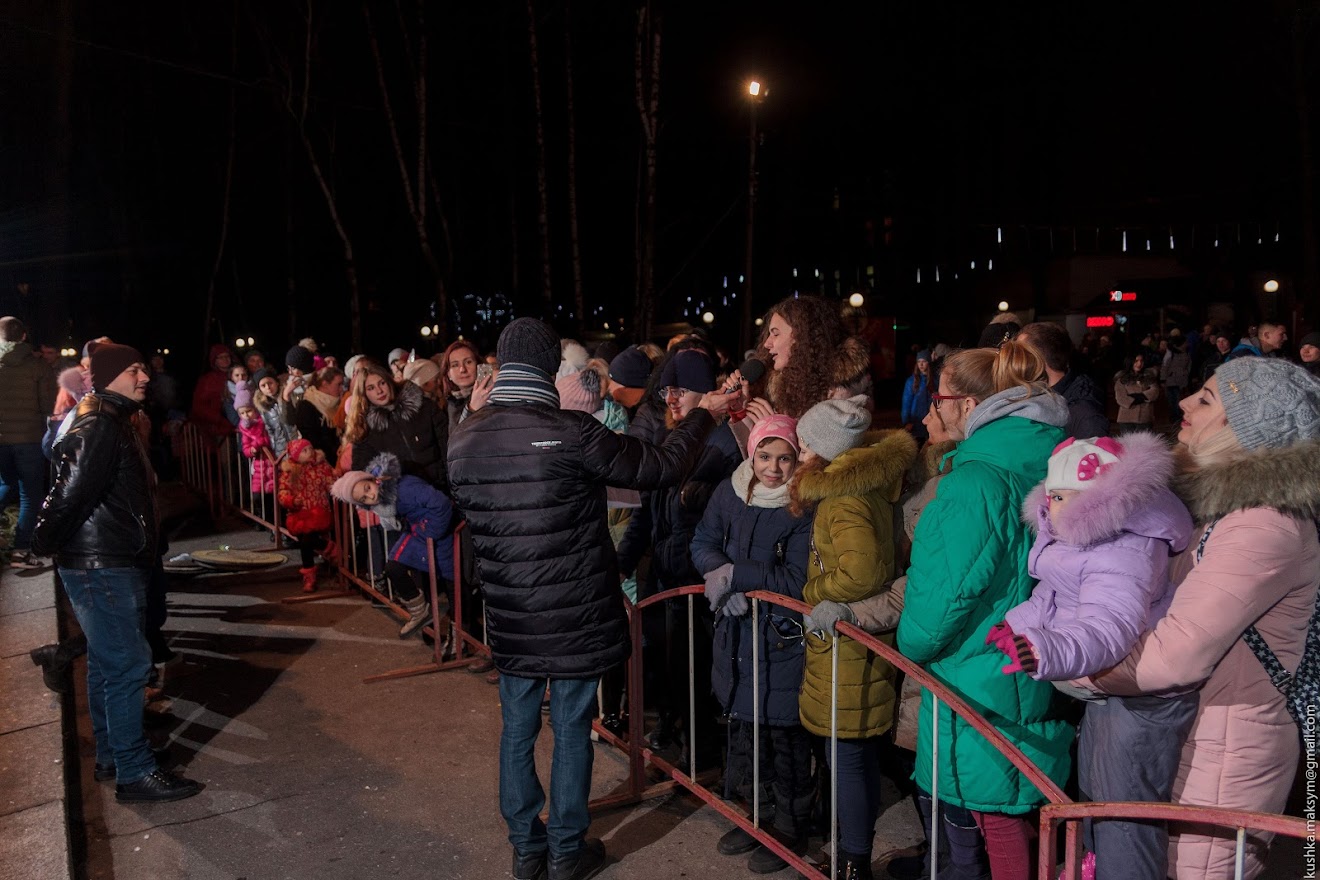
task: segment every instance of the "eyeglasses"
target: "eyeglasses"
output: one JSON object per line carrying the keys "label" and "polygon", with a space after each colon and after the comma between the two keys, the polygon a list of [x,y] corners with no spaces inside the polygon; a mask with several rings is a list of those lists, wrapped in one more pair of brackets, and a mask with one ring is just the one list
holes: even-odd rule
{"label": "eyeglasses", "polygon": [[691,393],[688,389],[677,386],[665,386],[658,389],[657,393],[661,400],[667,400],[671,394],[679,397]]}
{"label": "eyeglasses", "polygon": [[929,396],[936,411],[940,409],[941,401],[952,400],[973,399],[972,395],[945,395],[933,394]]}

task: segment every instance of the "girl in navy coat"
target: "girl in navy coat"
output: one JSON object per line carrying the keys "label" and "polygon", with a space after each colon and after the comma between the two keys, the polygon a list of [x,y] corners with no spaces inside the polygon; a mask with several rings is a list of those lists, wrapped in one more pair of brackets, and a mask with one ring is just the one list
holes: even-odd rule
{"label": "girl in navy coat", "polygon": [[[705,575],[707,597],[716,616],[712,677],[713,688],[730,720],[726,795],[752,801],[753,721],[760,722],[760,804],[763,823],[773,818],[773,832],[787,845],[803,852],[814,786],[811,768],[811,737],[799,722],[798,691],[803,678],[804,646],[800,614],[767,604],[759,609],[759,694],[753,695],[752,621],[745,592],[764,589],[802,600],[811,532],[811,517],[794,517],[789,510],[788,484],[797,464],[796,420],[781,414],[758,421],[747,442],[749,458],[716,490],[695,533],[691,549],[694,566]],[[786,863],[737,827],[720,838],[719,851],[729,856],[754,851],[748,869],[761,874],[781,869]]]}
{"label": "girl in navy coat", "polygon": [[374,512],[388,531],[401,533],[389,552],[385,571],[395,595],[399,597],[410,616],[400,629],[400,639],[419,631],[430,616],[427,539],[433,539],[437,582],[452,599],[453,565],[453,505],[445,494],[420,477],[400,474],[399,459],[391,453],[381,453],[372,459],[366,471],[348,471],[335,482],[331,492],[337,499]]}

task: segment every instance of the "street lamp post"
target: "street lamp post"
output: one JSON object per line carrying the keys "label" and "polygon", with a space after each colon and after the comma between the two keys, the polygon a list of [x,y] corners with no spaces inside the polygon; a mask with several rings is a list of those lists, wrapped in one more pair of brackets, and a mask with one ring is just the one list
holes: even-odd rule
{"label": "street lamp post", "polygon": [[745,350],[751,347],[752,332],[752,305],[754,250],[754,225],[757,189],[756,157],[757,149],[757,106],[764,91],[760,82],[753,79],[748,86],[748,94],[750,98],[750,124],[747,225],[746,233],[745,278],[743,289],[742,319],[740,327],[741,348]]}

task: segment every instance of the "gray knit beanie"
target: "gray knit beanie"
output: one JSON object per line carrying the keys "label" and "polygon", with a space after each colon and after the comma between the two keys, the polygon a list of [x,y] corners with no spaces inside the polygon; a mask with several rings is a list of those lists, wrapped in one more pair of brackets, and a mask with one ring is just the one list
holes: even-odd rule
{"label": "gray knit beanie", "polygon": [[1216,369],[1215,374],[1230,428],[1242,446],[1248,449],[1285,447],[1295,443],[1320,437],[1320,381],[1302,367],[1282,359],[1259,357],[1242,357],[1227,362]]}
{"label": "gray knit beanie", "polygon": [[829,462],[858,445],[863,435],[871,425],[872,415],[865,405],[867,398],[864,394],[844,400],[825,400],[811,407],[797,422],[797,432],[800,442]]}
{"label": "gray knit beanie", "polygon": [[511,322],[501,333],[497,343],[497,359],[501,366],[510,363],[530,365],[552,377],[557,373],[561,358],[560,338],[553,328],[538,319],[526,317]]}

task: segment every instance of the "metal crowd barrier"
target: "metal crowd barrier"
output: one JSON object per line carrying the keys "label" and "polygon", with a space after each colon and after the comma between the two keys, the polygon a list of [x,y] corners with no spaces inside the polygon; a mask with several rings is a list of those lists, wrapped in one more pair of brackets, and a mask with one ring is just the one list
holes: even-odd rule
{"label": "metal crowd barrier", "polygon": [[[590,807],[598,810],[630,805],[671,792],[676,785],[685,788],[756,839],[806,877],[835,877],[838,863],[837,744],[837,671],[839,636],[830,633],[832,670],[831,722],[829,874],[789,849],[760,826],[760,715],[753,720],[753,799],[750,817],[701,783],[697,774],[695,666],[694,662],[695,600],[705,592],[702,584],[660,592],[629,606],[632,653],[627,663],[629,714],[627,741],[617,738],[596,719],[593,727],[599,738],[628,754],[629,772],[626,790],[594,800]],[[874,636],[841,621],[838,632],[856,640],[919,683],[932,697],[932,759],[931,778],[930,877],[938,875],[939,837],[939,706],[945,705],[980,734],[1044,795],[1046,802],[1040,809],[1037,876],[1042,880],[1078,880],[1082,875],[1081,821],[1085,819],[1150,819],[1236,830],[1236,880],[1242,880],[1247,829],[1301,838],[1309,836],[1306,820],[1271,814],[1163,803],[1113,802],[1075,803],[995,727],[938,678]],[[644,742],[642,612],[678,597],[686,597],[688,625],[688,772],[659,757]],[[749,591],[752,630],[753,706],[761,706],[759,660],[762,648],[759,620],[761,602],[806,614],[811,608],[805,603],[776,593]],[[1062,824],[1064,839],[1063,873],[1058,875],[1058,826]],[[648,766],[669,777],[658,783],[647,785]]]}
{"label": "metal crowd barrier", "polygon": [[[283,549],[295,537],[283,527],[277,491],[268,495],[251,489],[252,462],[243,455],[237,434],[217,442],[191,424],[185,424],[176,441],[183,481],[206,496],[215,516],[227,510],[271,531],[275,549]],[[287,596],[283,603],[300,603],[351,595],[350,587],[384,606],[397,620],[408,620],[408,614],[382,577],[389,545],[388,535],[382,525],[361,526],[353,506],[332,498],[332,537],[340,552],[333,562],[339,589]],[[452,606],[445,622],[438,606],[439,591],[433,541],[428,539],[427,555],[432,621],[421,632],[433,640],[432,659],[427,664],[400,669],[367,677],[364,681],[371,683],[463,667],[479,657],[491,656],[485,637],[464,629],[462,581],[454,585]],[[467,523],[459,521],[453,533],[454,573],[462,572],[462,532]],[[278,467],[284,456],[276,458],[266,450],[278,485]],[[363,538],[365,553],[359,553],[359,537]],[[378,558],[376,537],[382,552]]]}

